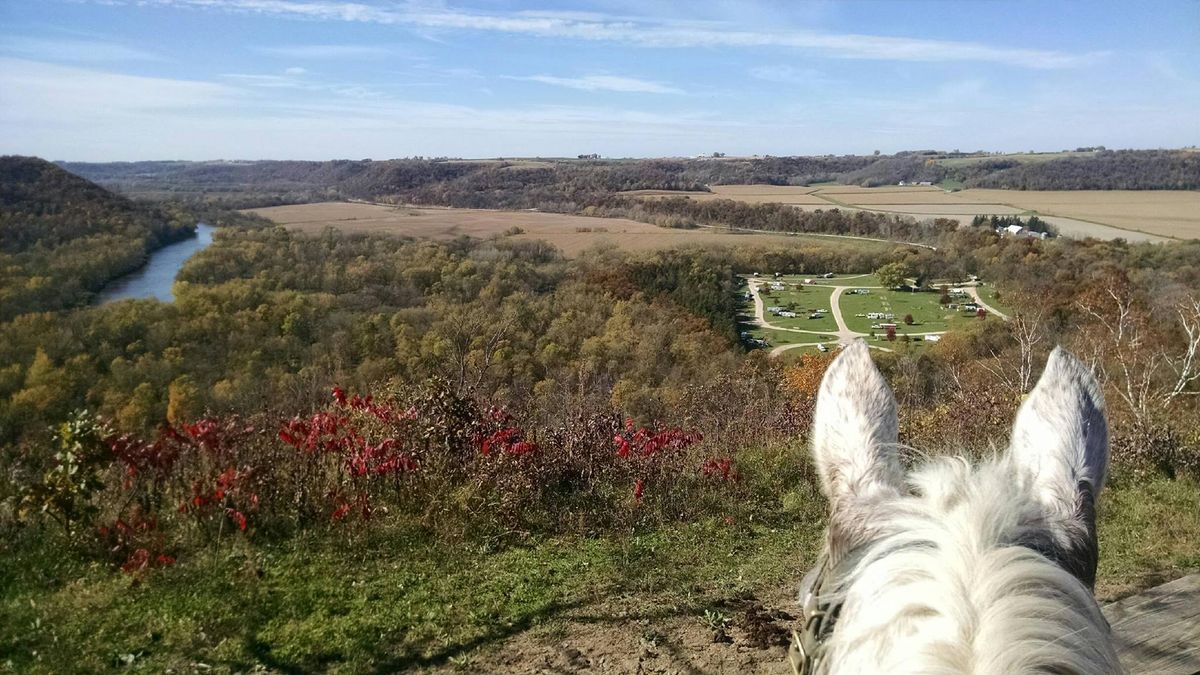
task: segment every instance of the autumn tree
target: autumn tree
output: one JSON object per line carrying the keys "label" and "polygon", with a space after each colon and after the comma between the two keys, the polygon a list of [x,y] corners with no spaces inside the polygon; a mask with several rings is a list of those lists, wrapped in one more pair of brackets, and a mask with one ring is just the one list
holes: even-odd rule
{"label": "autumn tree", "polygon": [[912,275],[912,270],[905,262],[893,262],[876,269],[875,274],[879,279],[882,286],[890,289],[899,287],[907,283],[907,279]]}

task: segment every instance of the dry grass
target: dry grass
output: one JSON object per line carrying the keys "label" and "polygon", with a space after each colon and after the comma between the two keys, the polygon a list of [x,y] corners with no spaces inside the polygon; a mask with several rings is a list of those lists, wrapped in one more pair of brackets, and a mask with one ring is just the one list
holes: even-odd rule
{"label": "dry grass", "polygon": [[813,194],[817,190],[810,187],[796,186],[749,185],[717,185],[710,188],[714,193],[722,198],[732,199],[754,203],[763,203],[772,202],[792,204],[819,205],[825,205],[829,202]]}
{"label": "dry grass", "polygon": [[[763,245],[796,244],[797,236],[725,233],[709,230],[688,230],[664,228],[627,219],[589,217],[550,213],[441,208],[414,208],[355,203],[328,202],[254,209],[248,210],[291,229],[308,233],[317,233],[330,226],[346,232],[398,235],[443,240],[464,236],[479,238],[503,237],[521,240],[545,240],[572,257],[595,245],[613,245],[630,250],[650,250],[686,246]],[[522,234],[506,235],[514,226],[522,230]]]}
{"label": "dry grass", "polygon": [[969,219],[975,215],[1010,215],[1021,214],[1025,210],[1002,204],[930,204],[881,203],[877,204],[863,205],[863,209],[921,216],[941,217],[946,216],[965,216]]}

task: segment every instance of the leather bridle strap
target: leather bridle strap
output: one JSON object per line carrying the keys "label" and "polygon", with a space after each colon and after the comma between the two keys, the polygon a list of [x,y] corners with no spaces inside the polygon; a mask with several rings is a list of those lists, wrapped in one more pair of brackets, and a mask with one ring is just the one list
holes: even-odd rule
{"label": "leather bridle strap", "polygon": [[806,589],[801,600],[801,616],[803,623],[803,631],[793,631],[793,640],[789,650],[789,662],[795,675],[814,675],[825,655],[827,639],[831,636],[841,608],[841,602],[831,603],[828,599],[832,595],[826,587],[831,582],[832,576],[827,555],[822,555],[814,569],[807,575],[801,586]]}

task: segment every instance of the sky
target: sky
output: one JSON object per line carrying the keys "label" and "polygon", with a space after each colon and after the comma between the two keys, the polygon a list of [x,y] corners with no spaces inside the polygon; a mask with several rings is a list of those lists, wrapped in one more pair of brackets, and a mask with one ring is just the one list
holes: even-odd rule
{"label": "sky", "polygon": [[0,153],[84,161],[338,158],[572,156],[588,152],[610,157],[691,156],[719,151],[732,155],[848,154],[922,149],[1010,151],[1047,151],[1099,145],[1115,148],[1183,147],[1200,143],[1200,2],[1074,2],[975,0],[720,1],[598,0],[587,2],[312,0],[0,0]]}

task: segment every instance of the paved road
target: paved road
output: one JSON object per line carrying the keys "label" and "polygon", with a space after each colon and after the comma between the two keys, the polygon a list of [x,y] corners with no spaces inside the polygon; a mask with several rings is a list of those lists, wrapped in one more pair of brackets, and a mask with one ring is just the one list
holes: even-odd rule
{"label": "paved road", "polygon": [[979,306],[983,308],[990,313],[995,315],[1006,321],[1009,321],[1009,316],[990,306],[984,302],[978,292],[978,288],[974,286],[966,287],[968,292]]}

